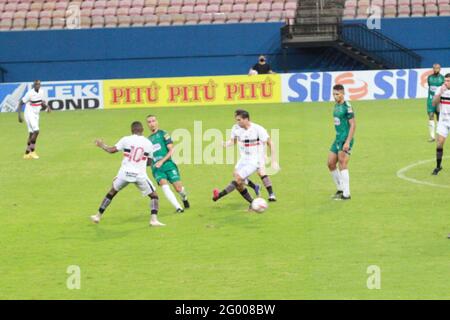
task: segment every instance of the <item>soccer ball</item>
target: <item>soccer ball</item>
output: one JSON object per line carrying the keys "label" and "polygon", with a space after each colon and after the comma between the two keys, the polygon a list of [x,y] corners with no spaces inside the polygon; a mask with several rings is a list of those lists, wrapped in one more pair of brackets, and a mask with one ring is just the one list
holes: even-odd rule
{"label": "soccer ball", "polygon": [[268,207],[267,201],[262,198],[256,198],[252,201],[251,206],[252,210],[257,211],[255,212],[261,213],[265,211]]}
{"label": "soccer ball", "polygon": [[249,75],[256,75],[259,73],[257,71],[252,69],[251,71],[250,69]]}

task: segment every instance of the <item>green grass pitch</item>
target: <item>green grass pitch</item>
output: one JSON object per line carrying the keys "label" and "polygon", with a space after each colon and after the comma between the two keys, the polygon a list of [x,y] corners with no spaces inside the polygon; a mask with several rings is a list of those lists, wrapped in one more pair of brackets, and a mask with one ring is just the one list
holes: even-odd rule
{"label": "green grass pitch", "polygon": [[[325,162],[334,136],[332,103],[281,104],[248,107],[253,121],[269,129],[280,128],[280,172],[272,178],[278,200],[264,214],[247,213],[243,199],[235,192],[217,203],[210,201],[213,187],[222,188],[231,181],[233,165],[180,165],[182,178],[189,194],[192,208],[180,216],[176,214],[160,190],[160,220],[168,225],[164,228],[149,228],[149,202],[133,185],[120,192],[106,212],[100,225],[93,225],[88,217],[96,211],[120,165],[121,155],[109,155],[94,146],[93,140],[101,136],[110,145],[129,132],[129,124],[134,120],[143,120],[148,113],[157,114],[162,128],[171,131],[179,127],[193,130],[194,120],[202,120],[203,130],[216,127],[224,132],[233,125],[233,107],[200,107],[167,109],[161,108],[105,111],[57,112],[41,115],[41,132],[37,150],[42,159],[30,161],[22,159],[27,132],[25,126],[17,122],[15,114],[1,114],[0,203],[0,299],[407,299],[450,298],[448,283],[450,268],[449,246],[450,218],[448,202],[450,182],[450,160],[445,158],[440,176],[430,177],[434,162],[418,165],[405,173],[408,177],[445,186],[437,187],[398,179],[397,171],[416,162],[435,158],[435,145],[428,142],[427,118],[424,100],[353,102],[357,124],[354,148],[350,163],[352,201],[339,202],[329,199],[335,190]],[[366,285],[369,265],[379,266],[381,271],[381,290],[369,290]],[[81,289],[69,290],[66,285],[69,265],[78,265],[81,271]]]}

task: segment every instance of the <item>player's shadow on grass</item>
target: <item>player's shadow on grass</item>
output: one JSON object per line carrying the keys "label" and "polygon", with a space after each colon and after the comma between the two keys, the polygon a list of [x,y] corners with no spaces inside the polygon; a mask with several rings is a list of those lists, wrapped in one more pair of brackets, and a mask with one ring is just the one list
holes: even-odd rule
{"label": "player's shadow on grass", "polygon": [[242,227],[246,229],[260,229],[259,222],[254,216],[259,214],[252,212],[248,212],[247,207],[245,203],[223,203],[218,206],[213,207],[211,215],[207,217],[212,220],[216,223],[218,227],[225,225],[230,225],[235,226]]}

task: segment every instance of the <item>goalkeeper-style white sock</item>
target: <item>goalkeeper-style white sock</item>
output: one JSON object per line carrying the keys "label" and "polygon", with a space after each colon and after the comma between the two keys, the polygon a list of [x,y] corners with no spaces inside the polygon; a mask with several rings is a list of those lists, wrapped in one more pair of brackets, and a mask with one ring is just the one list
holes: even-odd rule
{"label": "goalkeeper-style white sock", "polygon": [[181,209],[181,207],[176,198],[169,185],[167,184],[163,185],[162,184],[162,189],[166,197],[169,201],[175,208],[176,209]]}
{"label": "goalkeeper-style white sock", "polygon": [[430,135],[430,137],[433,139],[435,139],[435,121],[433,120],[429,120],[429,126],[428,124]]}
{"label": "goalkeeper-style white sock", "polygon": [[349,197],[350,195],[350,187],[349,183],[350,181],[348,168],[340,171],[342,181],[343,195],[345,197]]}
{"label": "goalkeeper-style white sock", "polygon": [[341,178],[341,177],[340,173],[338,169],[333,170],[335,171],[331,171],[331,174],[336,185],[336,187],[338,191],[342,191]]}

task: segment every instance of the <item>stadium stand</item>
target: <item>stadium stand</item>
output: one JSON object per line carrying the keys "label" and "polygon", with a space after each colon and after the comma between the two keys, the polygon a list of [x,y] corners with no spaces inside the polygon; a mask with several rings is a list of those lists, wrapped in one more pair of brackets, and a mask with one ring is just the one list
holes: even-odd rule
{"label": "stadium stand", "polygon": [[347,0],[345,4],[344,14],[343,19],[364,19],[375,12],[370,13],[369,8],[378,7],[378,11],[382,17],[389,18],[400,17],[420,17],[424,16],[428,17],[433,16],[450,16],[450,0],[370,0]]}
{"label": "stadium stand", "polygon": [[281,22],[296,17],[297,0],[86,0],[82,1],[78,0],[71,1],[63,0],[6,0],[0,3],[0,30],[4,31],[13,30],[56,29],[71,28],[69,21],[75,19],[79,22],[76,27],[87,28],[157,26],[232,23]]}

